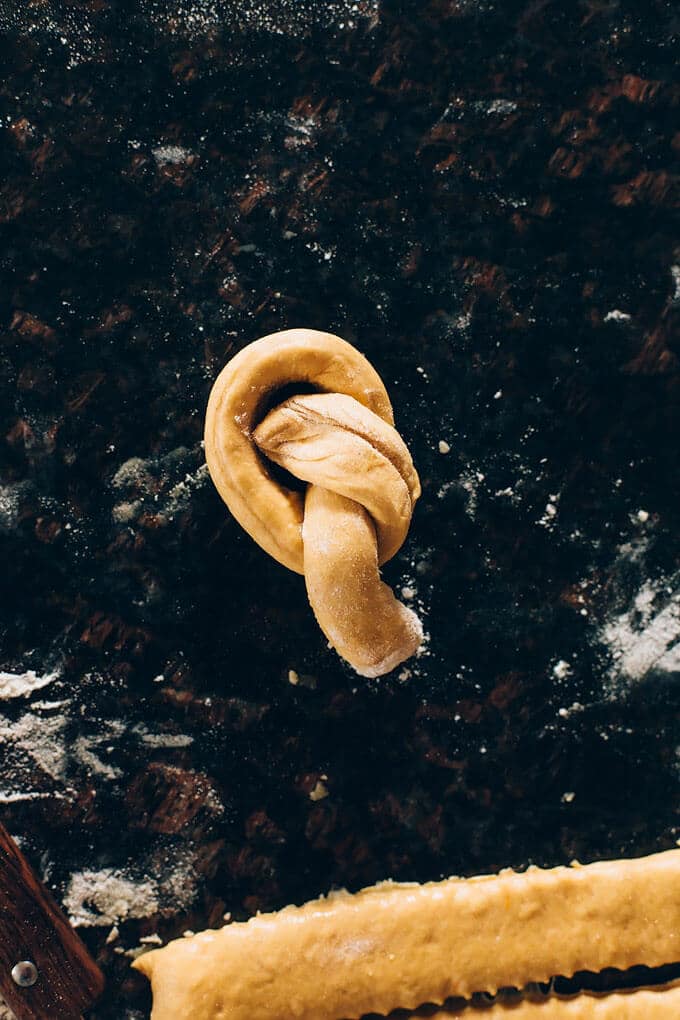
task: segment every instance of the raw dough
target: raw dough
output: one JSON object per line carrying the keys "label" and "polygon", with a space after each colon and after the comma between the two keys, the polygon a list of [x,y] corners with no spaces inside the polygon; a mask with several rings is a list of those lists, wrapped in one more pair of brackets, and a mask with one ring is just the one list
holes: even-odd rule
{"label": "raw dough", "polygon": [[[378,566],[396,554],[406,536],[420,486],[409,452],[393,426],[392,408],[380,377],[358,351],[340,338],[313,330],[298,329],[274,334],[250,344],[227,364],[213,386],[206,415],[205,438],[206,459],[214,483],[236,519],[266,551],[284,565],[305,575],[309,599],[320,625],[333,647],[362,675],[374,677],[386,673],[415,652],[422,641],[422,628],[416,615],[399,601],[380,579]],[[275,480],[267,467],[266,458],[307,484],[305,497]],[[277,400],[280,393],[311,385],[321,392]]]}
{"label": "raw dough", "polygon": [[605,995],[583,994],[569,998],[551,997],[542,1002],[521,1002],[516,1005],[495,1005],[489,1009],[479,1010],[468,1008],[457,1010],[443,1010],[428,1014],[428,1020],[678,1020],[680,1016],[680,981],[667,985],[631,991],[613,992]]}
{"label": "raw dough", "polygon": [[315,901],[176,941],[137,960],[134,965],[152,980],[154,999],[153,1020],[354,1020],[368,1013],[386,1014],[397,1008],[414,1009],[426,1002],[441,1004],[448,998],[549,980],[554,975],[572,976],[578,970],[626,969],[634,965],[659,966],[680,960],[680,849],[635,860],[621,860],[547,870],[538,869],[421,885],[384,883],[352,895],[343,891]]}

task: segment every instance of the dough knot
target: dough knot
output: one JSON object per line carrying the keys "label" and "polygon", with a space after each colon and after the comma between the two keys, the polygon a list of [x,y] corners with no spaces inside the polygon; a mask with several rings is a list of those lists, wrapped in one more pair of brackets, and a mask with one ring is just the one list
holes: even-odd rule
{"label": "dough knot", "polygon": [[218,491],[237,520],[259,545],[282,564],[304,575],[310,602],[320,625],[333,647],[363,676],[377,676],[386,673],[415,652],[423,639],[420,622],[413,612],[396,600],[390,588],[380,580],[379,566],[396,554],[406,536],[421,486],[407,448],[394,427],[391,405],[382,381],[367,360],[348,343],[333,335],[299,328],[267,336],[247,346],[228,363],[212,387],[206,418],[205,443],[208,468]]}

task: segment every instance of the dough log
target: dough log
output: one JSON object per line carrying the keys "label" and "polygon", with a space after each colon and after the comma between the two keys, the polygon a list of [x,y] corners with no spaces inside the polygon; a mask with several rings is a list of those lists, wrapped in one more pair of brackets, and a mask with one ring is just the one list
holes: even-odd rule
{"label": "dough log", "polygon": [[[416,614],[400,603],[380,578],[379,567],[399,550],[406,536],[421,485],[407,449],[394,427],[390,402],[379,376],[361,354],[340,338],[313,330],[298,329],[274,334],[250,344],[227,364],[213,386],[206,413],[205,453],[212,480],[234,516],[262,548],[287,567],[305,575],[309,599],[317,619],[329,641],[360,675],[375,677],[388,672],[419,649],[423,632]],[[271,463],[307,485],[304,495],[273,477]]]}
{"label": "dough log", "polygon": [[[547,870],[538,869],[421,885],[384,883],[353,895],[342,892],[308,903],[177,941],[140,957],[133,965],[152,980],[155,1020],[356,1020],[368,1013],[386,1014],[397,1008],[413,1010],[425,1003],[443,1004],[448,998],[547,981],[555,975],[571,976],[579,970],[626,969],[635,965],[659,966],[680,960],[680,849],[634,860],[621,860]],[[578,1018],[587,1015],[568,1002],[555,1017]],[[540,1020],[527,1003],[523,1012],[509,1012],[513,1020]],[[648,1017],[671,1015],[649,1012]]]}
{"label": "dough log", "polygon": [[680,1016],[680,982],[656,987],[598,995],[585,993],[567,998],[552,996],[541,1002],[526,1001],[515,1004],[497,1004],[488,1009],[478,1010],[470,1007],[459,1010],[443,1010],[428,1014],[428,1020],[678,1020]]}

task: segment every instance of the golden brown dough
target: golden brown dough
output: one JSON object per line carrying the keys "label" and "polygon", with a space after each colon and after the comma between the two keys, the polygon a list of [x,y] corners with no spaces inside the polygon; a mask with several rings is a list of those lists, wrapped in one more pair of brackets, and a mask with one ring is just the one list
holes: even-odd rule
{"label": "golden brown dough", "polygon": [[478,1010],[469,1007],[458,1010],[442,1010],[428,1014],[428,1020],[680,1020],[680,982],[657,987],[617,992],[601,995],[585,993],[567,998],[552,996],[541,1002],[524,1001],[516,1004],[496,1004],[488,1009]]}
{"label": "golden brown dough", "polygon": [[[392,408],[381,380],[363,356],[340,338],[313,330],[291,330],[259,339],[237,354],[222,371],[211,392],[206,416],[205,437],[206,460],[215,485],[237,520],[268,553],[289,568],[305,574],[309,598],[318,621],[332,645],[363,676],[380,676],[414,653],[422,641],[422,629],[416,614],[398,602],[380,578],[378,566],[397,553],[406,536],[420,485],[409,452],[393,426]],[[275,481],[267,467],[265,457],[308,484],[305,497]],[[298,384],[313,385],[320,393],[300,394],[279,402],[277,394]]]}
{"label": "golden brown dough", "polygon": [[296,907],[173,942],[140,958],[134,965],[151,979],[154,993],[153,1020],[354,1020],[368,1013],[386,1014],[397,1008],[414,1009],[425,1002],[440,1003],[453,996],[469,998],[472,993],[516,987],[581,970],[626,969],[634,965],[658,966],[680,960],[680,849],[636,860],[621,860],[578,866],[450,880],[425,885],[384,883],[353,895],[343,892]]}

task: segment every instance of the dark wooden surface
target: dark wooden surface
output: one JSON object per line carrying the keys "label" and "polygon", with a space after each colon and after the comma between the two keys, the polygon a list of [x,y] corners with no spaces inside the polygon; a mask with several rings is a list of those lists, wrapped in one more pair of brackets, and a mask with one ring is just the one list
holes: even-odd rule
{"label": "dark wooden surface", "polygon": [[[33,871],[4,827],[0,823],[0,995],[11,1008],[17,1020],[78,1020],[101,994],[104,984],[103,975],[55,902]],[[20,988],[11,977],[12,968],[20,961],[31,961],[38,969],[38,978],[34,985]]]}
{"label": "dark wooden surface", "polygon": [[[162,939],[308,898],[339,884],[353,889],[382,878],[409,880],[649,852],[675,846],[679,830],[680,485],[678,480],[680,263],[675,226],[678,92],[673,76],[677,15],[665,0],[387,0],[383,3],[189,0],[18,4],[0,0],[0,666],[14,681],[0,679],[0,803],[6,823],[107,971],[108,983],[95,1020],[139,1020],[148,1015],[149,991],[128,963],[156,932]],[[331,330],[359,345],[385,380],[424,487],[408,542],[384,574],[422,612],[430,643],[409,677],[358,680],[329,652],[309,612],[302,581],[270,561],[230,519],[201,466],[203,414],[211,382],[228,357],[257,336],[296,324]]]}

